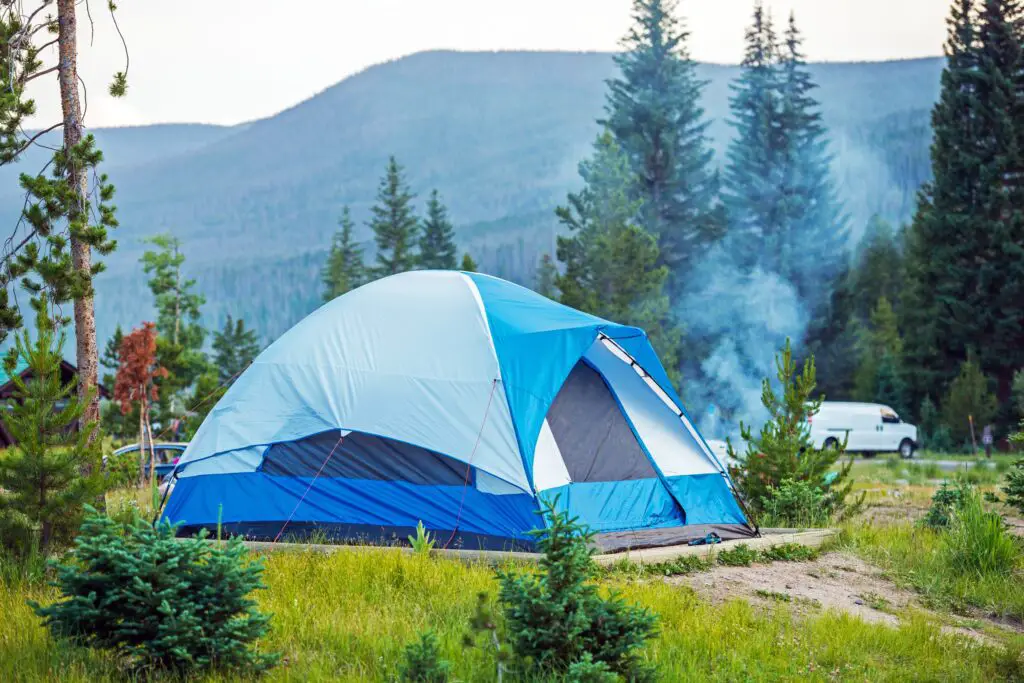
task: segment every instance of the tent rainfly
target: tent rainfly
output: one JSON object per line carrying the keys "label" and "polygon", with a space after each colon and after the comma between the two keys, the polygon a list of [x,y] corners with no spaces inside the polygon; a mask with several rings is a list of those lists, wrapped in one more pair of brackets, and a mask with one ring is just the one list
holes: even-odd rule
{"label": "tent rainfly", "polygon": [[323,305],[264,350],[212,410],[175,468],[175,484],[162,515],[186,535],[221,524],[223,532],[266,541],[318,531],[339,541],[387,543],[405,539],[421,521],[445,546],[472,549],[533,550],[532,530],[543,525],[538,499],[552,500],[595,532],[595,542],[602,551],[679,544],[715,532],[724,540],[755,535],[739,504],[728,473],[692,424],[643,330],[620,325],[563,306],[520,286],[490,276],[452,271],[413,271],[374,281]]}

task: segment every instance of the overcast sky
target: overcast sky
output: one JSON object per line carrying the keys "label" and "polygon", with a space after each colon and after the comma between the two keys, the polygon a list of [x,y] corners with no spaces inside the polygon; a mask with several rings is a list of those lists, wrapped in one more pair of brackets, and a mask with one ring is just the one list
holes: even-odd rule
{"label": "overcast sky", "polygon": [[[87,126],[133,125],[160,122],[199,122],[231,124],[274,114],[371,65],[428,49],[614,51],[629,22],[630,0],[311,0],[288,3],[266,0],[122,0],[117,18],[125,35],[131,58],[128,98],[115,102],[105,92],[111,74],[123,65],[123,52],[103,0],[90,0],[95,26],[93,47],[84,3],[79,3],[80,70],[90,93]],[[880,60],[940,55],[949,0],[766,0],[780,20],[793,10],[806,37],[805,50],[814,61]],[[748,23],[753,0],[680,0],[680,12],[692,32],[691,51],[696,60],[734,64],[741,57],[744,26]],[[40,111],[38,126],[55,122],[58,109],[55,79],[44,77],[33,84]]]}

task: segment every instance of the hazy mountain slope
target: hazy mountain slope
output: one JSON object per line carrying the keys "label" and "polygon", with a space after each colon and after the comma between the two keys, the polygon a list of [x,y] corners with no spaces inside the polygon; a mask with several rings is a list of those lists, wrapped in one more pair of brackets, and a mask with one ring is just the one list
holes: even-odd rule
{"label": "hazy mountain slope", "polygon": [[[100,333],[107,335],[115,323],[136,324],[150,309],[137,264],[141,236],[170,229],[185,240],[190,263],[211,303],[207,313],[216,317],[228,311],[256,321],[268,336],[276,335],[316,305],[320,283],[316,274],[343,204],[350,204],[366,239],[363,224],[389,153],[406,166],[414,190],[423,196],[436,186],[449,204],[462,241],[491,269],[523,279],[539,253],[553,248],[553,207],[577,184],[576,165],[587,152],[602,111],[606,79],[615,73],[610,54],[429,52],[370,68],[275,116],[235,128],[159,126],[96,132],[106,150],[110,173],[117,186],[120,215],[119,246],[99,284]],[[941,59],[889,63],[814,65],[825,117],[835,139],[836,167],[851,214],[857,222],[876,210],[900,219],[908,213],[907,178],[920,175],[919,156],[927,157],[927,112],[937,95]],[[728,142],[728,83],[737,75],[737,67],[701,65],[700,74],[709,81],[704,104],[713,122],[711,132],[720,153]],[[0,216],[13,218],[18,209],[17,197],[0,190]]]}

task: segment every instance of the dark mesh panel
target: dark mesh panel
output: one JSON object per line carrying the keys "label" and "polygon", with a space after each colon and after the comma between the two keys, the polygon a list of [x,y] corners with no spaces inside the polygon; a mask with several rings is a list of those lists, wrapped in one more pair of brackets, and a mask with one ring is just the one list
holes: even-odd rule
{"label": "dark mesh panel", "polygon": [[547,415],[547,419],[572,481],[577,482],[616,481],[653,478],[657,475],[637,441],[611,393],[600,374],[584,363],[580,361],[572,371],[556,397]]}
{"label": "dark mesh panel", "polygon": [[[314,477],[323,466],[320,476],[355,479],[367,479],[387,481],[402,481],[424,485],[450,485],[461,486],[466,480],[466,464],[428,450],[393,440],[357,432],[349,433],[338,446],[339,432],[327,432],[296,441],[275,444],[267,451],[262,467],[263,472],[274,475],[301,477]],[[323,464],[330,454],[330,460]],[[471,475],[470,486],[474,483]]]}

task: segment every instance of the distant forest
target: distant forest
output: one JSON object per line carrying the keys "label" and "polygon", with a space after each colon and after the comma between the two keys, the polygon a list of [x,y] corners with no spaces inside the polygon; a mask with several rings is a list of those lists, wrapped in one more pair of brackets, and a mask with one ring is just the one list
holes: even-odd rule
{"label": "distant forest", "polygon": [[[344,204],[351,205],[357,235],[370,253],[369,208],[390,153],[405,166],[419,212],[435,186],[448,204],[461,251],[470,251],[482,271],[531,285],[541,254],[553,254],[560,228],[553,211],[581,183],[576,168],[596,134],[608,79],[616,73],[611,54],[426,52],[373,67],[274,117],[239,126],[162,125],[94,131],[114,184],[121,227],[115,233],[119,248],[107,259],[108,271],[98,278],[97,317],[99,337],[108,338],[118,323],[127,328],[155,315],[139,262],[145,237],[166,232],[179,238],[187,258],[185,269],[207,301],[201,313],[206,327],[218,328],[229,314],[246,319],[266,344],[320,304],[320,274]],[[941,58],[895,62],[810,65],[832,144],[838,189],[851,219],[851,240],[858,240],[872,215],[878,214],[897,225],[911,217],[916,189],[928,178],[929,110],[937,98]],[[703,94],[715,164],[721,166],[733,130],[728,126],[730,85],[740,73],[738,67],[698,65],[697,76],[709,82]],[[47,150],[31,149],[17,166],[0,168],[0,209],[11,223],[22,205],[15,174],[41,168]]]}

